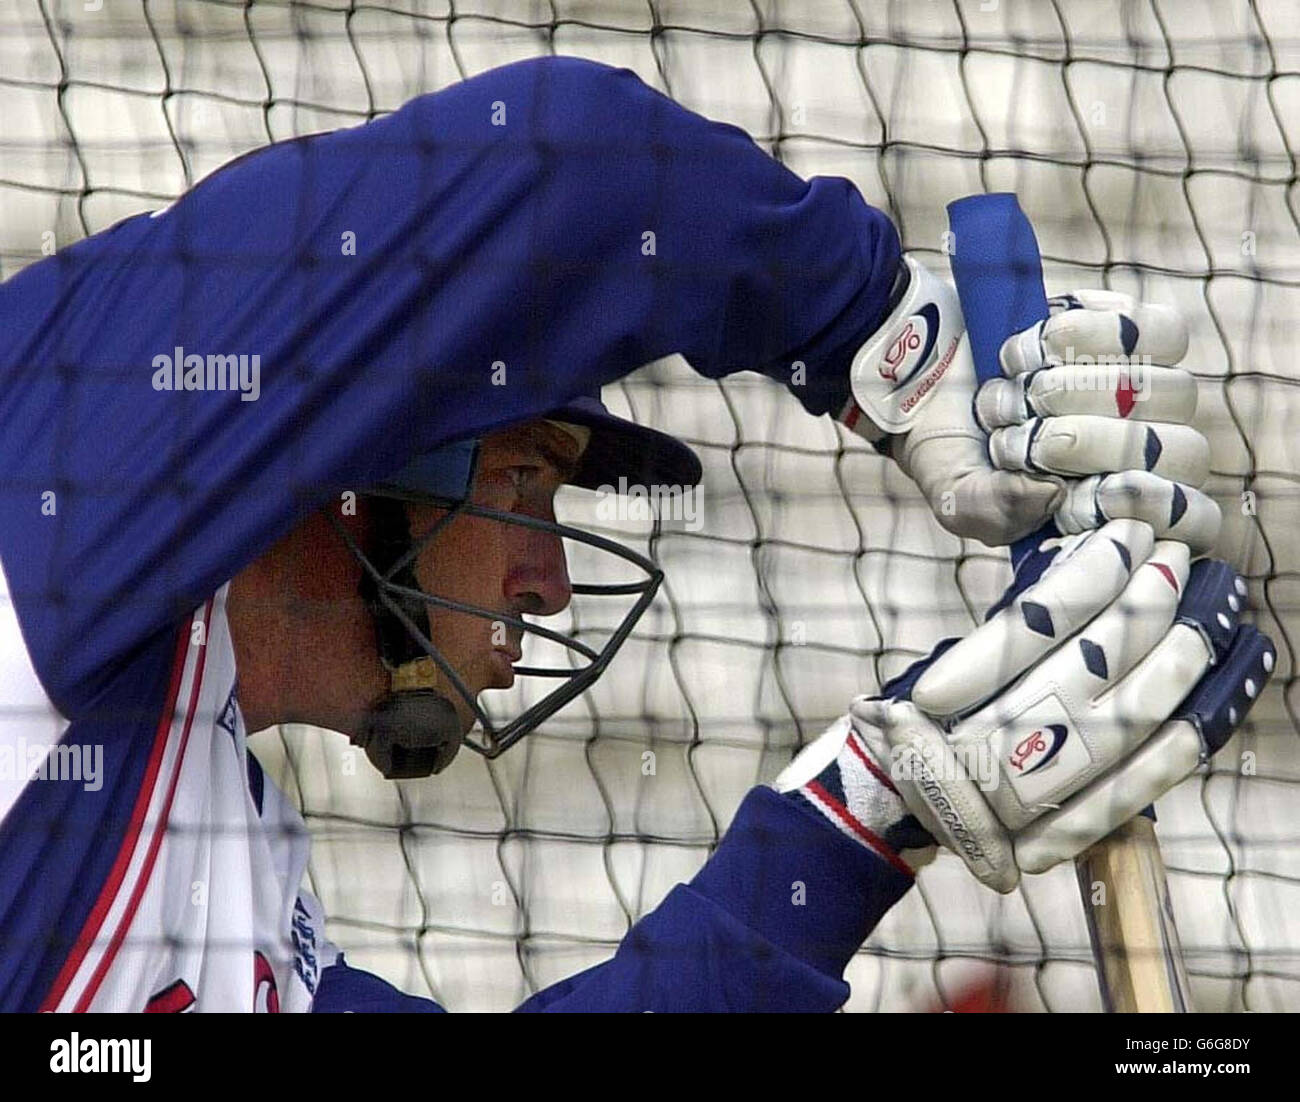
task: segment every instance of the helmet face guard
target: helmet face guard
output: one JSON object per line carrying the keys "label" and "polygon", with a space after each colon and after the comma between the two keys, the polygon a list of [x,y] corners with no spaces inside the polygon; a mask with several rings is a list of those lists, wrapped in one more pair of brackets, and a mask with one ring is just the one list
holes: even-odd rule
{"label": "helmet face guard", "polygon": [[[375,621],[381,657],[392,678],[392,690],[375,712],[368,730],[355,739],[384,775],[391,778],[426,776],[445,769],[462,743],[489,759],[495,758],[596,682],[652,601],[663,579],[663,571],[649,558],[617,542],[571,526],[481,506],[469,501],[424,495],[383,494],[369,498],[379,514],[387,513],[375,555],[367,554],[330,510],[331,520],[363,568],[362,591]],[[588,598],[623,597],[633,602],[599,650],[573,636],[521,618],[425,592],[416,581],[414,567],[419,556],[455,518],[473,515],[503,524],[541,530],[610,555],[635,568],[640,577],[626,583],[572,584],[572,594]],[[558,644],[576,663],[571,666],[514,666],[516,676],[555,680],[555,687],[504,724],[495,723],[431,636],[429,612],[436,607],[465,614]],[[447,510],[419,540],[410,537],[403,497]],[[442,687],[432,685],[426,663],[430,661],[477,720],[470,732],[462,735],[460,719]]]}

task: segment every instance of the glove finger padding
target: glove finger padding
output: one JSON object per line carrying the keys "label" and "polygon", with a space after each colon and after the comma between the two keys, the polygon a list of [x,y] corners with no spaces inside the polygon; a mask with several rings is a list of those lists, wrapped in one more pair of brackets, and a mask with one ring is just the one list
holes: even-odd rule
{"label": "glove finger padding", "polygon": [[1134,303],[1130,296],[1114,292],[1080,291],[1053,301],[1069,304],[1038,324],[1008,338],[1000,350],[1000,365],[1008,378],[1053,364],[1077,362],[1080,357],[1126,357],[1131,362],[1173,365],[1181,361],[1188,348],[1188,329],[1180,313],[1172,308],[1161,304]]}
{"label": "glove finger padding", "polygon": [[981,386],[976,396],[976,414],[981,425],[988,430],[1025,422],[1031,418],[1085,414],[1151,422],[1190,423],[1195,414],[1198,398],[1196,379],[1183,369],[1140,365],[1069,365],[1047,368],[1010,379],[993,379]]}
{"label": "glove finger padding", "polygon": [[1065,484],[1064,499],[1054,517],[1059,531],[1072,534],[1090,530],[1110,519],[1127,518],[1140,520],[1150,525],[1157,537],[1175,539],[1187,544],[1194,554],[1206,553],[1214,547],[1220,530],[1221,514],[1216,502],[1200,490],[1165,479],[1146,471],[1125,471],[1113,474],[1094,476]]}
{"label": "glove finger padding", "polygon": [[953,716],[970,710],[1019,677],[1081,627],[1112,603],[1127,585],[1134,564],[1142,564],[1150,555],[1154,541],[1151,527],[1139,521],[1117,520],[1081,537],[1067,541],[1039,579],[1019,593],[1014,600],[957,643],[927,669],[916,684],[911,697],[923,711],[936,716]]}
{"label": "glove finger padding", "polygon": [[1144,470],[1174,481],[1200,486],[1208,478],[1210,458],[1208,440],[1191,425],[1126,421],[1108,417],[1082,414],[1031,420],[1025,423],[995,430],[989,436],[989,453],[995,467],[1076,478],[1124,470]]}

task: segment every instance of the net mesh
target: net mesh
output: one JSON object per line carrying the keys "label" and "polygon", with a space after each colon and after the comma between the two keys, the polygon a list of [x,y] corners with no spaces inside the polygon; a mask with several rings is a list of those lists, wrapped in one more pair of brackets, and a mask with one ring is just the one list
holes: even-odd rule
{"label": "net mesh", "polygon": [[[361,121],[500,63],[555,52],[626,66],[691,109],[740,126],[797,173],[843,175],[895,220],[906,248],[944,270],[945,202],[981,190],[1015,190],[1039,234],[1049,291],[1103,285],[1180,306],[1192,325],[1188,364],[1201,380],[1198,422],[1213,444],[1213,491],[1226,516],[1219,551],[1248,576],[1260,626],[1278,641],[1280,670],[1244,729],[1214,762],[1160,802],[1158,828],[1198,1010],[1300,1009],[1300,849],[1294,837],[1300,770],[1292,628],[1296,628],[1300,465],[1291,428],[1300,412],[1293,344],[1300,312],[1300,228],[1295,151],[1300,140],[1300,44],[1290,3],[1189,0],[670,2],[631,0],[362,3],[195,0],[13,0],[0,39],[0,275],[132,213],[161,206],[228,159],[268,142]],[[874,453],[757,376],[707,382],[669,359],[605,391],[611,407],[678,433],[702,455],[706,477],[696,513],[654,526],[634,517],[611,523],[577,492],[561,502],[561,519],[646,547],[668,571],[662,594],[599,685],[494,764],[465,753],[436,781],[385,783],[335,735],[296,727],[261,733],[252,745],[304,814],[316,841],[308,876],[350,961],[454,1009],[506,1009],[543,986],[609,957],[628,926],[701,866],[749,786],[768,780],[859,691],[871,691],[944,636],[966,631],[1009,580],[1003,554],[940,532],[912,486]],[[1023,1009],[1098,1009],[1096,981],[1073,873],[1060,868],[1004,898],[978,888],[949,856],[931,866],[850,964],[851,1010],[953,1007],[993,975],[1007,1003]],[[566,614],[575,633],[598,643],[612,625],[579,604]],[[601,580],[575,546],[573,576]]]}

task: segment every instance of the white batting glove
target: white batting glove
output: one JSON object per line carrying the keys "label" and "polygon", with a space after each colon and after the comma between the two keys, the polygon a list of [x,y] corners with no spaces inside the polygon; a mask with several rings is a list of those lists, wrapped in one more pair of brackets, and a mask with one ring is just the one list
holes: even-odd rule
{"label": "white batting glove", "polygon": [[1274,668],[1275,649],[1270,638],[1239,622],[1246,586],[1228,564],[1206,559],[1192,566],[1185,544],[1155,538],[1149,524],[1118,519],[1091,533],[1049,541],[1021,564],[1016,584],[986,623],[887,687],[885,698],[859,698],[850,709],[856,722],[881,732],[889,748],[889,773],[898,794],[932,837],[960,855],[977,879],[1003,893],[1014,889],[1022,872],[1037,873],[1073,857],[1154,802],[1224,744],[1246,715]]}
{"label": "white batting glove", "polygon": [[854,357],[850,374],[853,397],[839,419],[892,456],[921,489],[940,523],[951,532],[997,546],[1011,542],[1054,520],[1061,532],[1078,533],[1117,518],[1143,519],[1160,536],[1181,540],[1198,553],[1210,549],[1217,538],[1221,515],[1216,504],[1200,490],[1209,474],[1209,443],[1191,424],[1197,398],[1195,377],[1176,367],[1188,348],[1186,324],[1173,308],[1138,303],[1117,291],[1082,291],[1050,300],[1051,317],[1007,340],[1000,353],[1004,377],[978,386],[956,291],[910,257],[903,258],[910,282],[888,319]]}

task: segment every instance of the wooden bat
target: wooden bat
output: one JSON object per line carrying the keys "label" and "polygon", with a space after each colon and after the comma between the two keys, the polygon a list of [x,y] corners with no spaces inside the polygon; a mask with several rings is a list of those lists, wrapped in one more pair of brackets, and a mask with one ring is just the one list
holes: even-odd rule
{"label": "wooden bat", "polygon": [[1104,1009],[1111,1012],[1148,1013],[1190,1012],[1191,1008],[1188,980],[1175,925],[1164,866],[1152,820],[1142,815],[1131,820],[1076,858],[1076,871],[1095,958]]}
{"label": "wooden bat", "polygon": [[[1105,1010],[1113,1012],[1185,1012],[1191,1010],[1185,969],[1152,818],[1143,815],[1135,818],[1076,858],[1076,868]],[[977,376],[981,381],[1000,376],[998,353],[1004,339],[1048,316],[1038,245],[1032,228],[1013,194],[976,195],[949,204],[951,234],[947,242],[956,285],[966,321]],[[1011,551],[1013,564],[1045,538],[1059,534],[1051,524],[1016,543]]]}

